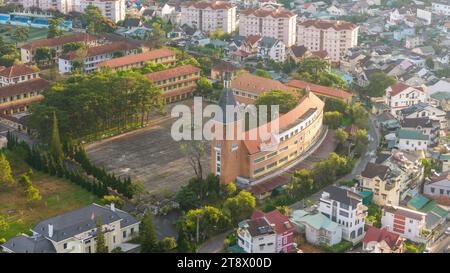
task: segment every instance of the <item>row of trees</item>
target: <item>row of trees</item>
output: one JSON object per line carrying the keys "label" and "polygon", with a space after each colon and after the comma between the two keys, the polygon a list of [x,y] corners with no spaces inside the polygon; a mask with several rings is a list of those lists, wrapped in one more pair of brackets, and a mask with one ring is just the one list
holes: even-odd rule
{"label": "row of trees", "polygon": [[52,118],[52,113],[56,112],[60,124],[59,128],[63,139],[95,138],[105,131],[111,133],[115,131],[120,132],[131,126],[143,125],[149,118],[150,113],[156,110],[160,112],[163,108],[163,101],[160,90],[149,79],[137,72],[131,71],[121,71],[120,73],[109,70],[103,70],[87,75],[75,75],[63,82],[54,83],[44,94],[44,100],[31,106],[31,114],[28,121],[28,126],[36,131],[41,139],[47,142],[50,137],[48,128],[51,128]]}
{"label": "row of trees", "polygon": [[270,211],[281,206],[286,206],[303,199],[315,192],[331,184],[339,178],[351,172],[354,165],[354,162],[346,156],[341,156],[335,153],[330,153],[328,158],[315,163],[312,169],[302,169],[294,172],[291,178],[291,183],[285,192],[279,194],[268,200],[264,209],[266,211]]}

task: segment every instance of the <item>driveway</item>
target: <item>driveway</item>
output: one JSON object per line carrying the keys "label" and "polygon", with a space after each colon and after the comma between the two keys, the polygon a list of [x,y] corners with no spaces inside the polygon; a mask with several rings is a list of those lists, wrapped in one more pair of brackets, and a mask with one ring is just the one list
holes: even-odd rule
{"label": "driveway", "polygon": [[226,232],[218,235],[208,240],[198,247],[197,253],[219,253],[224,247],[224,241],[227,236],[231,231]]}

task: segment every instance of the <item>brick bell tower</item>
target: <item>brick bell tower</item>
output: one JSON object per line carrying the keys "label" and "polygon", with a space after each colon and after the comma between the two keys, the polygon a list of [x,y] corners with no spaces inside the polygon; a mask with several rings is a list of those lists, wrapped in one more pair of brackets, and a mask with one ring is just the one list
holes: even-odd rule
{"label": "brick bell tower", "polygon": [[[221,183],[227,184],[235,181],[240,172],[240,164],[241,160],[240,156],[240,152],[242,141],[237,138],[237,128],[240,121],[239,116],[230,113],[230,106],[234,107],[238,106],[231,88],[231,73],[227,72],[224,78],[224,86],[218,104],[222,110],[223,116],[221,117],[216,116],[214,119],[214,130],[216,131],[219,126],[222,128],[222,139],[213,138],[211,145],[211,169],[212,173],[220,177]],[[227,138],[227,130],[234,129],[234,137]]]}

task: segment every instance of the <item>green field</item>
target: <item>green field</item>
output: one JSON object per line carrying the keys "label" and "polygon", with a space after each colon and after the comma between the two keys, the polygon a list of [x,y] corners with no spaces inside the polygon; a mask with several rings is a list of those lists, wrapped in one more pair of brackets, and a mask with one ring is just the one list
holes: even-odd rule
{"label": "green field", "polygon": [[[30,26],[29,31],[29,37],[27,41],[31,41],[40,39],[47,38],[48,29],[46,28],[31,28]],[[0,24],[0,36],[5,40],[12,43],[11,36],[17,26]],[[71,32],[64,32],[66,34]]]}
{"label": "green field", "polygon": [[[29,233],[31,228],[39,222],[43,220],[87,205],[94,202],[100,203],[100,200],[89,192],[67,180],[50,176],[44,173],[35,171],[31,177],[34,186],[39,189],[43,199],[33,206],[28,204],[22,188],[18,185],[5,191],[0,191],[0,214],[6,215],[9,228],[6,232],[0,233],[0,238],[8,239],[22,233]],[[5,151],[13,170],[15,179],[18,180],[20,175],[27,171],[29,167],[23,160],[23,152],[17,150],[11,151]]]}

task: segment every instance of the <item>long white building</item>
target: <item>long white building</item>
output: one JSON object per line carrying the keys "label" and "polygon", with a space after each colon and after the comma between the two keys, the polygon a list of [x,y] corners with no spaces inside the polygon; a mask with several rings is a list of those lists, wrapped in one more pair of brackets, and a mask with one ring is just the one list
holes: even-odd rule
{"label": "long white building", "polygon": [[450,2],[446,0],[434,0],[432,4],[432,13],[440,15],[443,15],[450,16]]}
{"label": "long white building", "polygon": [[271,37],[283,41],[287,48],[295,44],[296,34],[296,21],[297,15],[290,11],[283,9],[261,8],[259,9],[248,9],[241,12],[239,23],[239,35],[244,36],[254,35],[258,34],[264,37]]}
{"label": "long white building", "polygon": [[306,21],[299,23],[297,27],[297,39],[296,44],[299,46],[304,46],[311,51],[319,51],[326,50],[328,54],[333,62],[339,62],[346,53],[348,49],[355,47],[358,43],[358,35],[359,27],[352,23],[341,21],[311,20],[306,20]]}
{"label": "long white building", "polygon": [[181,6],[181,25],[185,24],[205,32],[211,32],[219,29],[226,33],[230,33],[236,30],[237,25],[236,6],[224,1],[215,1],[211,2],[205,1],[199,1],[197,2],[189,2]]}
{"label": "long white building", "polygon": [[39,8],[43,10],[57,10],[65,14],[72,11],[77,12],[84,12],[85,8],[89,5],[93,5],[98,7],[102,13],[102,15],[110,19],[114,22],[117,22],[125,19],[126,9],[125,4],[125,0],[18,0],[17,3],[22,5],[26,9],[30,8],[35,7]]}

